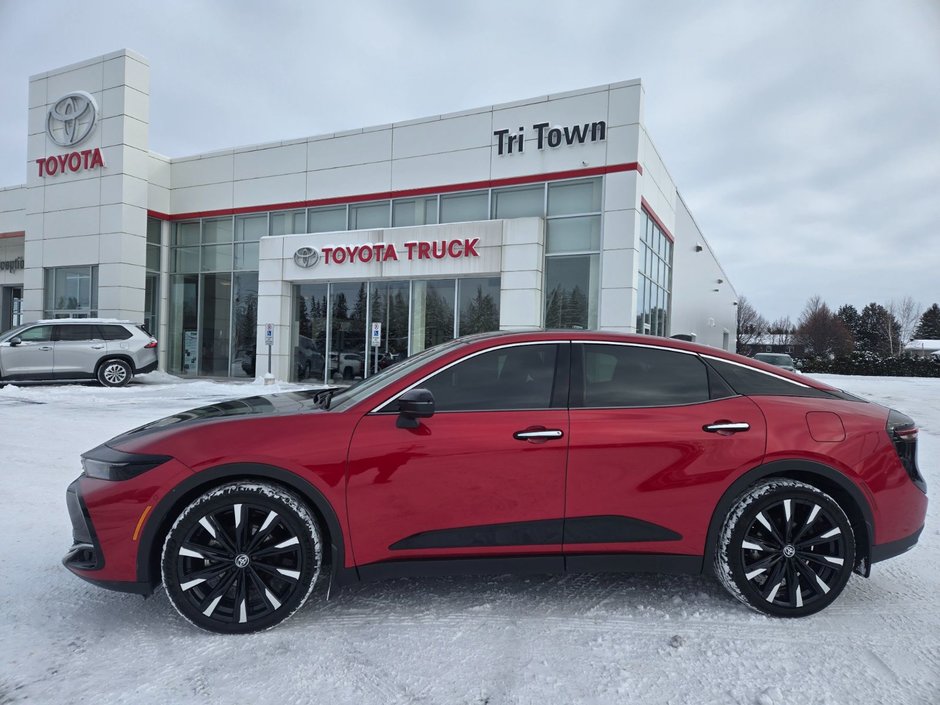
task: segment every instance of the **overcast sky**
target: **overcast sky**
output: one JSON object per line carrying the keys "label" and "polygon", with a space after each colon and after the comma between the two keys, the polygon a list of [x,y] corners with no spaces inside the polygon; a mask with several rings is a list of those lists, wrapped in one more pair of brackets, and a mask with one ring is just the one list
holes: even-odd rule
{"label": "overcast sky", "polygon": [[770,319],[789,314],[795,322],[808,297],[818,293],[833,307],[912,296],[925,306],[940,300],[940,0],[740,2],[549,2],[407,2],[198,2],[77,2],[0,0],[0,186],[25,183],[28,76],[125,47],[146,56],[151,66],[150,149],[172,157],[392,122],[634,78],[645,81],[645,123],[678,187],[737,290]]}

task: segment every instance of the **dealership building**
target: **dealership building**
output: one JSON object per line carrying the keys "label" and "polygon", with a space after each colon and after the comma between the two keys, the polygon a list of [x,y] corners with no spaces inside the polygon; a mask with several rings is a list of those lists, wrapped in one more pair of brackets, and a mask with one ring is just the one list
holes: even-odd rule
{"label": "dealership building", "polygon": [[644,90],[638,79],[389,124],[186,156],[167,157],[149,150],[150,84],[147,59],[123,49],[29,78],[26,184],[0,188],[0,329],[42,318],[98,316],[137,320],[160,339],[160,368],[177,375],[249,378],[266,371],[269,357],[276,377],[294,380],[360,376],[453,337],[496,329],[582,328],[685,338],[731,351],[735,340],[737,295],[673,183],[643,124]]}

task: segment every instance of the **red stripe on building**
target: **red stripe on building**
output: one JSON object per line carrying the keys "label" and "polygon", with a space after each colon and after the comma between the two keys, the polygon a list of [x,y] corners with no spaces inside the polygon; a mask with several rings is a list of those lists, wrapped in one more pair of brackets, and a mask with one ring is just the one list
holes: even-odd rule
{"label": "red stripe on building", "polygon": [[7,232],[0,233],[0,239],[13,238],[21,237],[25,237],[25,231],[13,231]]}
{"label": "red stripe on building", "polygon": [[621,172],[635,171],[642,175],[643,169],[639,163],[612,165],[497,179],[400,190],[334,197],[293,202],[281,203],[175,214],[167,214],[148,209],[148,216],[164,220],[175,221],[211,217],[215,217],[351,203],[429,195],[434,194],[522,185],[540,182],[589,177]]}
{"label": "red stripe on building", "polygon": [[663,221],[659,218],[645,199],[641,195],[641,205],[650,217],[662,231],[667,238],[673,243],[675,243],[675,239],[669,229],[664,225]]}

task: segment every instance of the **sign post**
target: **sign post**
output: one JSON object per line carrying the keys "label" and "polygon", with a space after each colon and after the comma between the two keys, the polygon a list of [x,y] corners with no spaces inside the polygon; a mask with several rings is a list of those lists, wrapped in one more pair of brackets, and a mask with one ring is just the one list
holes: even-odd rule
{"label": "sign post", "polygon": [[373,322],[371,328],[371,345],[374,351],[374,360],[373,373],[378,373],[378,360],[379,348],[381,344],[381,332],[382,326],[381,322]]}
{"label": "sign post", "polygon": [[274,340],[274,324],[268,322],[265,326],[265,330],[264,341],[267,348],[267,373],[265,377],[265,383],[268,384],[273,382],[272,366],[272,351]]}

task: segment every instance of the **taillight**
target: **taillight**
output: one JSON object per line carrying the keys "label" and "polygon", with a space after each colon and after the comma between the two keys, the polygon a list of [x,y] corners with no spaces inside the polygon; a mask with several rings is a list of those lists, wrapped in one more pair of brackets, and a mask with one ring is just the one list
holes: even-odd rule
{"label": "taillight", "polygon": [[926,494],[926,483],[917,466],[916,457],[918,429],[913,419],[895,410],[890,410],[886,426],[886,430],[893,444],[901,462],[914,484]]}
{"label": "taillight", "polygon": [[157,348],[158,342],[156,339],[151,338],[150,342],[149,342],[143,347],[146,349],[153,349]]}

